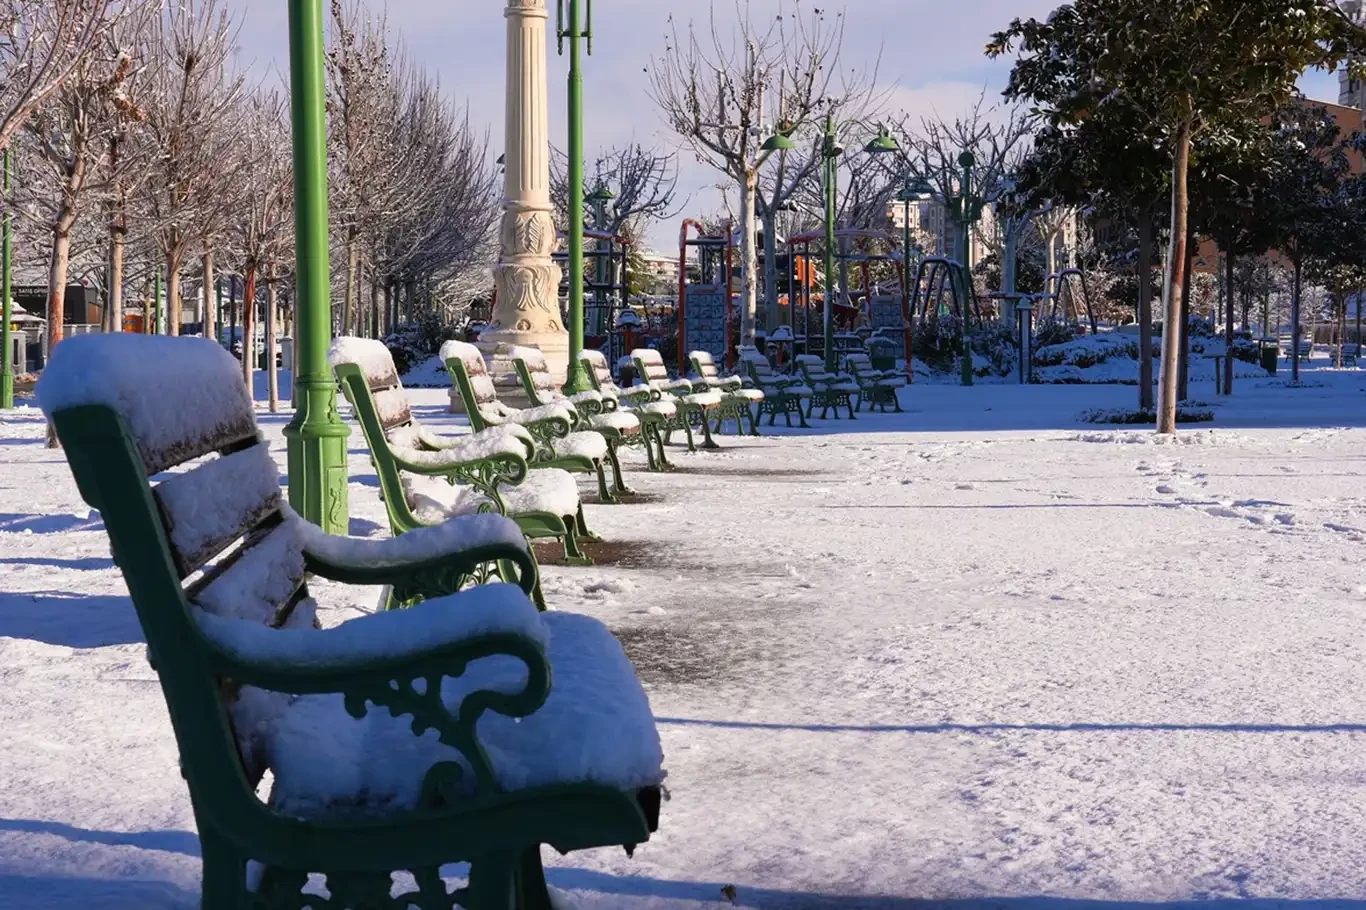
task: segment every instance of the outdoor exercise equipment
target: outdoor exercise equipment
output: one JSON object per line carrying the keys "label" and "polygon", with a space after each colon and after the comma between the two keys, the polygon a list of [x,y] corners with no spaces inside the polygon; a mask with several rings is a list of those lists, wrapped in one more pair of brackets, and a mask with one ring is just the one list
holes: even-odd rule
{"label": "outdoor exercise equipment", "polygon": [[[686,219],[681,227],[679,266],[679,292],[676,306],[677,326],[677,365],[679,377],[688,375],[688,350],[705,350],[726,363],[728,368],[732,365],[730,328],[734,235],[731,225],[727,224],[724,236],[709,236],[704,234],[705,228],[698,220]],[[690,247],[698,249],[698,282],[689,284],[687,255]],[[696,237],[689,239],[690,230],[696,230]]]}

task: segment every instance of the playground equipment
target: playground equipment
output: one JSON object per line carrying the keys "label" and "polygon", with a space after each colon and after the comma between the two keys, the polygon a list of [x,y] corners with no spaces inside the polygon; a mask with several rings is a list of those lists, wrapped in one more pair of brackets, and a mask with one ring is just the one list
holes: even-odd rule
{"label": "playground equipment", "polygon": [[[1045,295],[1051,303],[1049,317],[1057,320],[1060,305],[1062,309],[1062,319],[1070,321],[1075,320],[1076,310],[1075,303],[1077,299],[1073,281],[1080,285],[1083,303],[1085,307],[1091,335],[1097,334],[1098,326],[1090,292],[1085,274],[1080,268],[1068,268],[1045,278]],[[1067,292],[1067,300],[1071,305],[1072,316],[1068,314],[1069,307],[1063,305],[1063,292]]]}
{"label": "playground equipment", "polygon": [[[688,352],[692,350],[705,350],[728,366],[732,366],[730,329],[734,234],[732,227],[728,222],[724,236],[706,236],[701,222],[686,218],[681,228],[679,266],[679,291],[676,309],[677,319],[677,366],[679,376],[687,376]],[[698,282],[689,284],[687,254],[690,247],[698,249]],[[689,239],[690,229],[695,230],[697,237]]]}
{"label": "playground equipment", "polygon": [[[940,314],[956,316],[963,319],[965,327],[974,313],[980,324],[982,315],[973,284],[959,261],[940,256],[933,256],[922,259],[912,286],[913,303],[912,311],[923,322],[928,318],[931,302],[938,301],[936,308]],[[946,308],[943,304],[946,288],[952,301],[952,308]]]}
{"label": "playground equipment", "polygon": [[[865,317],[873,328],[880,328],[874,304],[875,296],[870,267],[879,262],[900,262],[900,256],[867,252],[867,248],[877,241],[890,249],[896,246],[897,240],[889,233],[877,230],[848,228],[836,231],[837,248],[833,257],[843,273],[847,264],[857,264],[861,273],[861,288],[848,291],[851,299],[856,292],[862,296],[863,304],[843,302],[837,297],[832,302],[831,312],[836,328],[854,329],[861,316]],[[817,353],[813,340],[820,338],[823,347],[823,324],[820,331],[812,333],[812,288],[816,277],[811,267],[811,248],[813,244],[824,244],[826,239],[824,231],[796,235],[788,239],[789,262],[798,261],[805,263],[805,274],[802,278],[800,293],[788,295],[802,303],[803,317],[799,326],[793,312],[791,319],[794,330],[798,331],[798,349],[805,353]],[[803,250],[799,257],[793,253],[799,246]],[[895,320],[897,327],[902,325],[899,313]],[[794,266],[796,272],[804,271],[800,266]],[[826,278],[827,289],[832,281]],[[825,302],[823,289],[821,303]]]}
{"label": "playground equipment", "polygon": [[[606,341],[618,313],[629,301],[629,266],[630,242],[622,236],[587,228],[584,232],[585,240],[597,241],[592,247],[584,249],[583,256],[592,261],[595,266],[584,277],[584,291],[592,296],[584,303],[585,347],[598,350]],[[552,257],[562,268],[562,278],[559,293],[561,301],[567,301],[569,293],[568,251],[552,253]]]}

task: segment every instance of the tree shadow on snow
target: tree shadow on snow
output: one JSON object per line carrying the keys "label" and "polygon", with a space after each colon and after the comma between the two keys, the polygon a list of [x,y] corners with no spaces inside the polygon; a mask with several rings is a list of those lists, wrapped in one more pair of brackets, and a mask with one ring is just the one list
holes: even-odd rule
{"label": "tree shadow on snow", "polygon": [[655,720],[662,725],[696,726],[767,731],[796,731],[842,733],[981,734],[986,735],[1003,732],[1080,732],[1084,733],[1141,732],[1280,733],[1366,733],[1366,723],[1349,723],[1303,725],[1287,724],[1144,723],[1057,723],[1013,724],[1009,723],[896,725],[786,724],[738,721],[660,717]]}
{"label": "tree shadow on snow", "polygon": [[90,648],[141,642],[145,640],[130,598],[110,595],[95,595],[61,591],[42,591],[23,593],[0,592],[0,637],[24,639],[73,648]]}
{"label": "tree shadow on snow", "polygon": [[115,564],[112,558],[104,557],[69,558],[51,557],[6,557],[0,559],[0,564],[44,566],[81,571],[99,571],[114,568]]}
{"label": "tree shadow on snow", "polygon": [[97,513],[91,513],[96,517],[85,517],[68,514],[54,514],[0,513],[0,532],[14,533],[55,534],[77,531],[104,531],[104,525]]}
{"label": "tree shadow on snow", "polygon": [[85,829],[50,821],[0,818],[0,832],[9,831],[57,836],[69,841],[81,842],[112,846],[127,846],[143,849],[178,853],[195,857],[200,856],[199,837],[193,832],[173,830],[130,832],[114,832]]}
{"label": "tree shadow on snow", "polygon": [[637,876],[618,876],[577,868],[547,868],[547,880],[556,888],[640,898],[660,898],[757,908],[800,908],[804,910],[974,910],[1366,910],[1366,900],[1343,899],[1285,900],[1279,899],[1203,898],[1162,903],[1154,902],[1073,899],[1041,896],[1003,898],[990,896],[952,899],[933,899],[893,896],[828,894],[750,887],[736,883],[733,900],[722,896],[723,882],[670,881]]}
{"label": "tree shadow on snow", "polygon": [[199,908],[200,896],[198,892],[191,892],[167,882],[119,878],[96,878],[55,875],[11,875],[0,871],[0,906],[49,910],[155,910],[166,908]]}

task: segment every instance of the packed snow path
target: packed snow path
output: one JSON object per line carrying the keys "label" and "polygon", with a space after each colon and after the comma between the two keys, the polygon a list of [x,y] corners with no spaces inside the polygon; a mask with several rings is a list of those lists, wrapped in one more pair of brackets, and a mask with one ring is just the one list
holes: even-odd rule
{"label": "packed snow path", "polygon": [[[911,411],[724,443],[726,452],[688,456],[675,449],[676,475],[630,474],[642,502],[590,509],[589,521],[608,541],[595,568],[546,568],[548,603],[603,618],[622,639],[647,685],[663,736],[671,791],[659,835],[630,859],[613,851],[551,858],[550,881],[584,908],[726,906],[725,885],[742,907],[1052,906],[1062,897],[1111,908],[1128,902],[1255,898],[1330,901],[1320,906],[1366,908],[1366,428],[1366,373],[1324,373],[1317,389],[1246,383],[1213,430],[1186,430],[1175,444],[1158,444],[1151,432],[1077,426],[1083,408],[1128,405],[1132,388],[916,387],[905,394]],[[161,908],[197,905],[198,843],[163,704],[100,522],[80,501],[60,453],[45,450],[37,411],[5,415],[0,430],[0,907]],[[388,533],[360,433],[351,437],[353,533]],[[374,607],[376,591],[321,588],[328,624]],[[452,426],[439,391],[418,391],[424,423]],[[262,417],[283,466],[282,417]]]}

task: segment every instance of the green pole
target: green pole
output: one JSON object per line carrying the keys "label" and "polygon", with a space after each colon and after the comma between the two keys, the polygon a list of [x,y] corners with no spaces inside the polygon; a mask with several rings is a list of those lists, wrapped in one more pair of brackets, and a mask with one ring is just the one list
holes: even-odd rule
{"label": "green pole", "polygon": [[223,321],[223,287],[221,278],[215,276],[214,283],[214,290],[216,298],[216,309],[215,330],[218,335],[222,335]]}
{"label": "green pole", "polygon": [[162,321],[163,317],[162,306],[162,273],[160,269],[156,270],[154,282],[154,296],[153,319],[152,334],[162,334]]}
{"label": "green pole", "polygon": [[335,383],[326,360],[332,334],[328,238],[327,164],[325,144],[323,14],[322,0],[289,0],[290,74],[295,201],[297,342],[296,384],[298,408],[285,430],[289,501],[295,512],[333,534],[346,534],[349,528],[347,442],[350,430],[338,417]]}
{"label": "green pole", "polygon": [[568,0],[568,29],[561,20],[558,33],[560,52],[564,51],[564,39],[569,38],[568,111],[569,255],[569,362],[564,392],[571,395],[588,390],[592,387],[579,361],[584,345],[584,173],[581,53],[581,42],[586,40],[591,55],[591,0],[588,0],[588,26],[584,28],[580,14],[580,0]]}
{"label": "green pole", "polygon": [[911,196],[911,185],[908,178],[903,190],[904,200],[902,300],[903,330],[903,344],[905,356],[905,373],[908,384],[913,382],[912,322],[914,315],[911,311],[911,228],[910,224]]}
{"label": "green pole", "polygon": [[837,203],[836,130],[833,115],[828,114],[823,149],[826,174],[825,249],[825,271],[826,283],[824,305],[824,350],[825,370],[832,373],[836,371],[836,359],[834,349],[834,306],[833,301],[835,281],[835,208]]}
{"label": "green pole", "polygon": [[963,182],[961,198],[961,258],[962,272],[960,281],[962,297],[962,333],[963,345],[961,367],[961,385],[973,386],[973,362],[970,338],[971,258],[970,228],[973,222],[972,173],[975,159],[971,152],[965,152],[958,158],[963,170]]}
{"label": "green pole", "polygon": [[3,218],[3,226],[0,230],[0,273],[0,298],[4,299],[0,307],[0,395],[0,409],[12,409],[14,405],[14,365],[12,361],[11,325],[12,315],[11,291],[12,287],[12,225],[9,198],[12,170],[11,151],[7,148],[3,154],[3,189],[5,197],[5,210]]}

